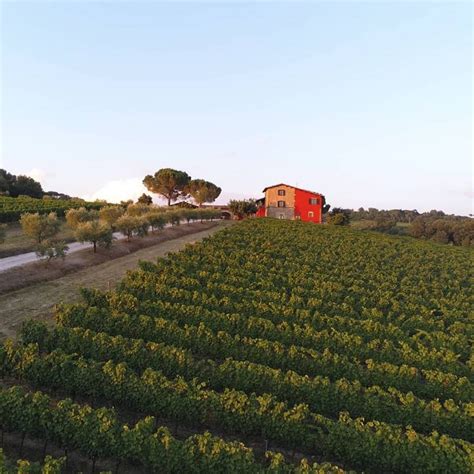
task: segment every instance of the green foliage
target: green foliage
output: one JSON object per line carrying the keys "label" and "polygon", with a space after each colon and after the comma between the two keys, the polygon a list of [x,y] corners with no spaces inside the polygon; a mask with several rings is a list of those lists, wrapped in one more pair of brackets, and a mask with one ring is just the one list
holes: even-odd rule
{"label": "green foliage", "polygon": [[202,206],[202,204],[206,203],[210,203],[215,201],[221,193],[221,188],[210,182],[206,181],[202,179],[194,179],[189,182],[186,188],[186,193],[190,195],[194,200],[198,206]]}
{"label": "green foliage", "polygon": [[125,214],[119,218],[116,222],[116,227],[123,235],[127,237],[127,241],[129,241],[133,235],[141,236],[141,237],[147,234],[150,225],[146,217],[147,216],[136,216]]}
{"label": "green foliage", "polygon": [[68,226],[72,229],[77,229],[79,225],[96,220],[98,219],[99,215],[98,210],[88,209],[84,207],[81,207],[77,209],[69,209],[65,215]]}
{"label": "green foliage", "polygon": [[409,229],[410,235],[417,238],[429,239],[439,243],[467,246],[474,245],[474,219],[463,218],[444,217],[440,218],[434,217],[419,217],[414,220]]}
{"label": "green foliage", "polygon": [[329,225],[333,225],[342,226],[349,225],[350,221],[350,214],[343,209],[339,208],[333,208],[328,214],[326,221]]}
{"label": "green foliage", "polygon": [[[237,442],[227,442],[208,433],[194,435],[182,441],[175,439],[166,427],[154,428],[155,422],[154,417],[147,417],[140,420],[133,426],[120,422],[113,409],[100,408],[94,409],[87,405],[74,404],[69,398],[55,402],[43,392],[27,392],[15,385],[11,389],[0,389],[0,409],[2,426],[8,430],[20,432],[33,436],[42,436],[68,449],[78,449],[90,458],[93,464],[97,458],[114,458],[139,464],[148,472],[161,472],[178,473],[182,472],[205,473],[213,472],[258,473],[270,472],[265,466],[257,462],[252,450]],[[301,472],[279,459],[282,472]],[[326,466],[324,472],[342,472],[333,466]],[[269,459],[275,457],[269,452]]]}
{"label": "green foliage", "polygon": [[116,222],[125,212],[122,206],[104,206],[99,211],[99,219],[104,222],[108,224],[112,228],[114,228]]}
{"label": "green foliage", "polygon": [[0,224],[0,244],[4,243],[6,235],[7,225],[5,224]]}
{"label": "green foliage", "polygon": [[53,238],[59,231],[61,224],[55,213],[52,212],[47,215],[26,213],[21,215],[20,223],[24,234],[33,239],[36,243],[41,244],[44,240]]}
{"label": "green foliage", "polygon": [[151,196],[144,193],[138,198],[137,203],[141,204],[150,205],[153,203],[153,200]]}
{"label": "green foliage", "polygon": [[167,168],[158,170],[154,175],[148,175],[144,178],[143,183],[150,192],[160,195],[168,200],[168,206],[180,197],[186,196],[186,191],[185,190],[191,179],[189,175],[185,172]]}
{"label": "green foliage", "polygon": [[254,199],[248,199],[244,200],[230,200],[228,204],[230,211],[240,219],[247,217],[254,214],[257,210],[257,205]]}
{"label": "green foliage", "polygon": [[16,176],[9,173],[5,169],[0,169],[0,194],[4,194],[14,198],[20,195],[36,198],[42,198],[43,194],[43,190],[41,184],[28,176],[20,175]]}
{"label": "green foliage", "polygon": [[98,245],[107,248],[112,244],[113,236],[111,227],[106,223],[94,220],[83,222],[78,224],[75,229],[75,236],[78,242],[89,242],[93,244],[93,252],[96,253]]}
{"label": "green foliage", "polygon": [[45,240],[37,245],[36,252],[37,257],[46,261],[49,262],[53,259],[60,259],[64,260],[66,256],[67,251],[69,250],[69,246],[63,241],[55,241]]}
{"label": "green foliage", "polygon": [[65,462],[65,458],[54,458],[48,455],[44,459],[43,463],[32,462],[28,460],[22,459],[17,460],[16,463],[6,458],[1,448],[0,451],[0,474],[61,474]]}
{"label": "green foliage", "polygon": [[128,205],[126,213],[127,215],[135,217],[143,216],[148,213],[152,211],[154,208],[147,204],[139,203],[135,203],[137,204],[132,204]]}
{"label": "green foliage", "polygon": [[16,197],[0,196],[0,222],[11,222],[18,221],[23,213],[34,213],[47,214],[54,211],[58,217],[63,217],[68,209],[84,207],[88,209],[100,209],[104,204],[97,202],[88,202],[75,198],[61,199],[57,198],[51,199],[39,199],[28,197]]}
{"label": "green foliage", "polygon": [[152,231],[159,230],[163,229],[165,226],[167,222],[166,214],[164,212],[156,211],[152,210],[152,211],[146,214],[146,218],[149,224],[152,229]]}

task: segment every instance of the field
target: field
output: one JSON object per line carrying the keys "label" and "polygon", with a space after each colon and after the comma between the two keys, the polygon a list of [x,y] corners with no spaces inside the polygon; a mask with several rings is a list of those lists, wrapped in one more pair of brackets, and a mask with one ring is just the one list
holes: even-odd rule
{"label": "field", "polygon": [[37,213],[35,212],[44,213],[55,212],[58,216],[63,217],[66,211],[71,208],[85,207],[89,209],[99,209],[104,204],[95,202],[86,202],[82,200],[74,199],[38,199],[25,196],[16,197],[0,196],[0,222],[13,222],[18,221],[23,213]]}
{"label": "field", "polygon": [[89,460],[92,467],[127,472],[344,472],[469,473],[473,471],[473,418],[472,293],[469,280],[472,251],[413,239],[297,222],[251,219],[225,229],[204,240],[156,262],[141,262],[113,291],[83,290],[81,303],[58,305],[54,329],[39,321],[25,323],[18,343],[7,342],[0,352],[0,367],[4,381],[0,396],[0,420],[12,453],[27,440],[38,440],[42,452],[75,451],[77,463]]}

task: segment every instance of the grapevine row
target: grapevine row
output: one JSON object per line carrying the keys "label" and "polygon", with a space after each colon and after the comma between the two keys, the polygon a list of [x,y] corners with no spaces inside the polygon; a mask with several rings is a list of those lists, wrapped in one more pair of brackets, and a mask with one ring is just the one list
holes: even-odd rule
{"label": "grapevine row", "polygon": [[[192,425],[217,426],[225,431],[260,436],[286,446],[326,457],[331,456],[340,461],[347,459],[348,453],[352,454],[351,462],[356,466],[365,469],[397,470],[403,472],[411,470],[426,472],[433,461],[446,466],[447,472],[469,472],[469,454],[473,451],[470,443],[435,434],[425,436],[417,433],[411,428],[403,429],[380,422],[365,422],[361,419],[354,420],[346,414],[341,414],[338,422],[310,412],[305,404],[291,407],[269,395],[258,396],[227,389],[222,393],[207,389],[194,382],[188,383],[179,377],[171,381],[160,373],[147,368],[140,378],[123,363],[117,365],[110,362],[100,364],[56,352],[43,359],[37,357],[34,346],[25,350],[25,358],[20,364],[20,373],[34,382],[82,394],[106,398],[125,405],[133,409],[152,413],[157,416],[174,419]],[[348,440],[358,440],[346,443],[342,451],[339,437],[343,432]]]}
{"label": "grapevine row", "polygon": [[368,360],[363,363],[350,359],[344,355],[334,354],[327,349],[322,353],[309,349],[292,346],[288,348],[279,343],[265,340],[230,335],[223,331],[215,333],[204,325],[180,327],[175,323],[161,318],[153,318],[145,316],[134,317],[129,315],[112,315],[97,308],[89,308],[79,311],[77,306],[59,307],[56,314],[58,325],[70,327],[80,327],[127,337],[142,338],[149,341],[160,342],[190,349],[194,353],[203,357],[218,358],[230,357],[240,360],[248,360],[284,370],[293,370],[298,373],[309,376],[324,375],[333,379],[346,378],[350,380],[359,380],[364,386],[379,385],[387,389],[393,387],[403,391],[412,391],[415,395],[425,398],[451,399],[467,402],[473,399],[473,387],[467,378],[434,370],[430,371]]}
{"label": "grapevine row", "polygon": [[213,361],[196,360],[189,351],[162,344],[148,343],[81,329],[56,329],[50,334],[42,323],[29,323],[23,330],[23,339],[38,342],[43,349],[52,350],[56,347],[70,353],[79,353],[86,357],[102,361],[113,360],[117,362],[126,361],[134,370],[142,371],[149,367],[161,371],[168,376],[182,375],[187,379],[197,378],[212,388],[219,390],[231,388],[248,392],[271,393],[280,399],[295,404],[307,403],[311,410],[336,418],[341,411],[349,411],[352,415],[404,425],[410,424],[422,432],[430,432],[434,430],[470,440],[474,440],[474,436],[470,413],[473,408],[473,403],[458,405],[451,400],[441,403],[436,400],[427,402],[410,394],[404,394],[394,389],[386,391],[378,387],[363,388],[359,382],[353,382],[343,379],[332,382],[323,377],[310,378],[293,372],[285,373],[279,370],[248,362],[240,362],[229,359],[220,364]]}
{"label": "grapevine row", "polygon": [[[181,325],[185,324],[196,325],[203,323],[210,329],[214,331],[225,331],[233,336],[238,335],[254,338],[258,338],[278,342],[286,346],[291,346],[298,340],[298,346],[321,351],[328,349],[335,353],[344,353],[348,357],[364,360],[370,358],[378,362],[387,362],[393,364],[403,363],[421,369],[436,369],[462,376],[472,377],[472,371],[465,365],[459,362],[458,356],[451,351],[428,348],[419,343],[412,347],[408,344],[403,342],[397,344],[388,340],[375,338],[367,342],[358,334],[343,332],[331,328],[317,331],[310,327],[290,323],[286,321],[276,324],[266,318],[250,317],[203,311],[198,311],[203,307],[176,305],[164,305],[157,302],[152,304],[152,310],[141,312],[136,297],[129,294],[119,293],[112,305],[101,306],[104,310],[134,315],[142,314],[174,321]],[[181,296],[181,290],[172,289],[168,292],[177,292]],[[84,310],[84,306],[78,306],[78,310]],[[139,308],[130,310],[131,305]],[[122,300],[126,304],[120,304]]]}
{"label": "grapevine row", "polygon": [[[277,323],[284,321],[290,321],[302,324],[309,323],[317,330],[327,328],[329,323],[336,317],[336,323],[342,326],[340,330],[353,333],[362,336],[371,334],[364,331],[368,325],[373,331],[373,323],[378,324],[377,329],[383,332],[383,337],[387,337],[394,341],[400,340],[417,345],[420,337],[413,339],[413,335],[429,331],[431,336],[422,339],[430,348],[438,347],[448,349],[460,354],[465,360],[471,353],[467,334],[474,335],[474,324],[455,321],[456,332],[445,334],[439,325],[442,321],[417,317],[389,320],[376,311],[373,315],[367,308],[362,308],[357,318],[348,316],[341,317],[337,312],[330,311],[330,317],[321,306],[324,302],[314,294],[314,288],[297,308],[290,307],[288,300],[295,299],[299,289],[292,286],[290,296],[283,287],[280,293],[274,291],[248,290],[244,282],[234,283],[240,287],[231,286],[228,281],[230,277],[226,272],[225,283],[219,282],[211,283],[202,278],[174,274],[170,275],[168,268],[166,273],[158,273],[151,262],[141,262],[141,271],[129,273],[121,286],[124,291],[133,295],[140,299],[140,309],[150,304],[157,298],[164,301],[175,302],[189,301],[196,305],[201,305],[208,309],[229,313],[237,313],[242,316],[250,317],[256,314]],[[321,328],[320,316],[326,317],[327,324]],[[213,276],[212,272],[199,272],[209,278]],[[339,314],[348,305],[341,304]],[[361,324],[364,330],[357,329]],[[217,273],[219,280],[223,277]],[[375,334],[371,338],[381,336]],[[431,340],[434,332],[435,339]],[[244,287],[245,293],[241,294]]]}
{"label": "grapevine row", "polygon": [[78,449],[92,460],[113,458],[119,462],[126,461],[138,463],[146,468],[147,472],[172,473],[193,472],[199,473],[218,472],[244,472],[252,473],[275,472],[319,472],[340,472],[339,468],[332,466],[310,466],[305,459],[298,468],[287,464],[282,456],[268,453],[267,467],[257,462],[252,450],[237,442],[226,442],[207,433],[192,436],[184,441],[176,440],[166,428],[155,429],[155,420],[152,416],[141,420],[131,427],[119,421],[113,409],[102,408],[94,409],[87,405],[78,405],[67,398],[55,403],[48,396],[41,392],[27,392],[16,386],[8,390],[0,389],[0,418],[3,429],[49,440],[67,450]]}

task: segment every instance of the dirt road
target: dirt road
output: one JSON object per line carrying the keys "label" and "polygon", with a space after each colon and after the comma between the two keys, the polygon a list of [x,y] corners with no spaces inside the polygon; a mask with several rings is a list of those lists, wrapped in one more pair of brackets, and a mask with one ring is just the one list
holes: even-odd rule
{"label": "dirt road", "polygon": [[79,300],[79,287],[92,287],[100,289],[113,288],[127,270],[136,268],[138,260],[153,260],[168,253],[180,250],[187,244],[197,242],[223,228],[223,224],[206,230],[163,242],[154,246],[146,248],[125,256],[70,274],[58,279],[38,284],[0,296],[0,339],[14,336],[24,320],[31,318],[52,321],[52,309],[55,304],[61,302],[73,302]]}

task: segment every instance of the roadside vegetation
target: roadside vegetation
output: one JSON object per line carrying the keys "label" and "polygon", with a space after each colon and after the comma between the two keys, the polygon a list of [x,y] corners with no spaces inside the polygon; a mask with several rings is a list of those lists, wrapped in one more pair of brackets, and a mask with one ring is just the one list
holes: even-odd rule
{"label": "roadside vegetation", "polygon": [[[179,225],[183,221],[189,223],[220,218],[220,211],[203,207],[205,203],[213,202],[221,193],[221,188],[210,182],[202,179],[192,179],[186,172],[170,169],[161,169],[152,176],[145,177],[144,183],[151,191],[168,200],[168,206],[158,206],[153,204],[153,197],[144,193],[138,198],[137,202],[125,201],[116,206],[102,201],[88,203],[83,200],[54,192],[45,193],[39,183],[28,177],[12,175],[4,170],[0,170],[0,213],[0,219],[8,222],[18,220],[21,227],[22,235],[18,235],[18,226],[14,223],[8,224],[13,231],[9,232],[8,226],[0,223],[0,244],[9,241],[0,250],[0,256],[8,256],[35,250],[38,257],[44,259],[48,262],[54,259],[64,259],[69,248],[67,244],[73,241],[91,244],[94,254],[99,247],[109,248],[119,232],[129,241],[133,238],[146,236],[150,231],[154,233],[168,225]],[[179,208],[170,204],[178,199],[192,199],[197,205]],[[15,238],[10,243],[9,233]]]}

